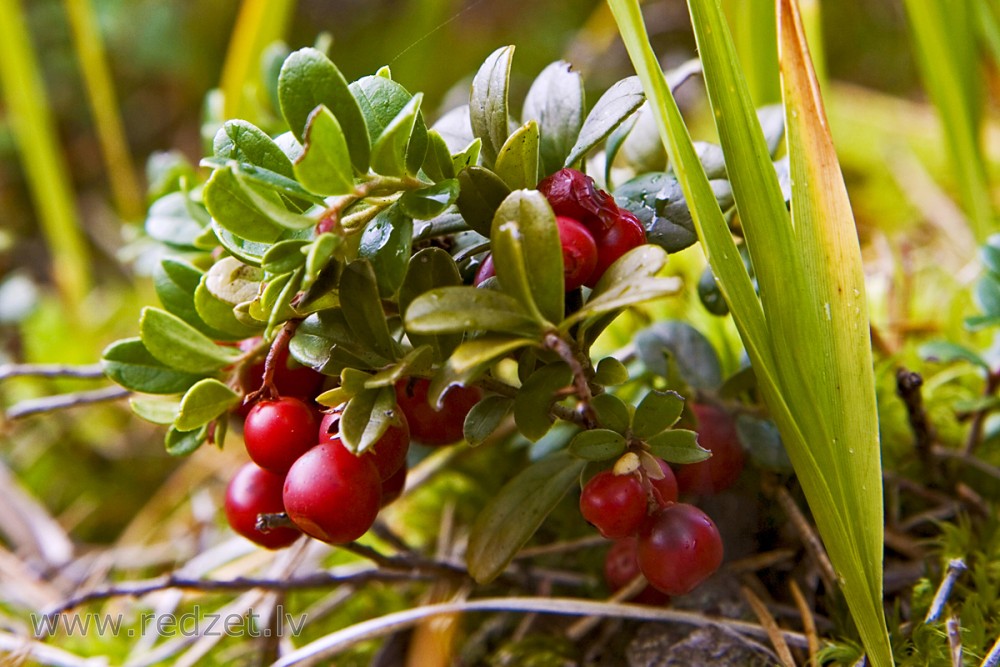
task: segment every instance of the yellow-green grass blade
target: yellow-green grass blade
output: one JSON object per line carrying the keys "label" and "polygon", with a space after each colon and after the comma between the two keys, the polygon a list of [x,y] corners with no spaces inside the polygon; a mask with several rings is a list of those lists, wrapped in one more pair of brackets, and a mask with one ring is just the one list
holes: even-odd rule
{"label": "yellow-green grass blade", "polygon": [[980,141],[982,92],[985,88],[980,71],[976,38],[976,12],[972,3],[943,0],[906,0],[906,7],[913,36],[916,55],[925,87],[940,115],[945,131],[954,177],[954,185],[958,190],[964,211],[969,218],[977,240],[981,242],[995,230],[995,220]]}
{"label": "yellow-green grass blade", "polygon": [[[869,321],[860,248],[850,202],[827,123],[818,82],[811,66],[805,34],[794,0],[779,0],[778,27],[780,64],[792,182],[792,219],[802,259],[802,296],[803,326],[783,349],[806,348],[807,355],[793,355],[804,362],[805,373],[781,373],[789,397],[795,397],[794,409],[820,468],[814,472],[818,480],[799,476],[872,665],[881,666],[894,664],[882,606],[883,538],[883,502],[880,451]],[[808,469],[797,461],[803,452],[789,450],[797,472]],[[823,507],[826,483],[833,494],[834,507]],[[799,394],[810,387],[816,391]]]}
{"label": "yellow-green grass blade", "polygon": [[774,19],[774,0],[723,0],[723,5],[731,27],[735,45],[752,98],[756,106],[776,103],[780,101],[780,87],[777,72],[776,27]]}
{"label": "yellow-green grass blade", "polygon": [[63,302],[69,313],[77,313],[90,288],[92,280],[88,249],[78,218],[68,168],[59,144],[54,122],[42,83],[41,72],[31,45],[25,17],[19,0],[0,0],[0,84],[9,119],[24,168],[41,227],[51,254],[52,271]]}
{"label": "yellow-green grass blade", "polygon": [[288,23],[296,7],[296,0],[243,0],[231,38],[223,68],[221,80],[224,102],[224,117],[245,119],[254,122],[258,121],[254,112],[255,106],[251,103],[256,86],[262,53],[269,44],[283,38]]}

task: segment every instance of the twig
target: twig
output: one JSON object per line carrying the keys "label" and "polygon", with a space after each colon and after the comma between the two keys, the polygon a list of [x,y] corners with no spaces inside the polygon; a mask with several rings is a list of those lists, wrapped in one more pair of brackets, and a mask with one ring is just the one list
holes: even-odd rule
{"label": "twig", "polygon": [[775,491],[777,499],[783,510],[788,516],[803,542],[803,544],[817,566],[827,588],[832,591],[837,589],[837,577],[829,558],[819,538],[785,487],[779,485]]}
{"label": "twig", "polygon": [[793,578],[790,582],[790,589],[796,605],[799,611],[804,631],[808,641],[808,653],[809,659],[808,664],[815,664],[815,657],[819,650],[819,641],[816,626],[815,618],[812,610],[796,581]]}
{"label": "twig", "polygon": [[128,397],[132,393],[128,390],[117,386],[112,386],[99,389],[69,393],[35,399],[24,400],[10,407],[6,412],[5,417],[10,420],[15,420],[37,414],[56,411],[82,405],[118,400]]}
{"label": "twig", "polygon": [[766,631],[779,659],[784,667],[795,667],[795,663],[788,646],[774,617],[767,608],[763,601],[747,586],[741,586],[741,591],[761,625]]}
{"label": "twig", "polygon": [[974,456],[942,446],[934,446],[932,450],[933,455],[940,458],[947,458],[957,460],[990,476],[1000,480],[1000,467],[995,466]]}
{"label": "twig", "polygon": [[104,377],[104,371],[100,364],[74,366],[58,364],[1,364],[0,369],[0,381],[15,377],[27,376],[51,378],[98,379]]}
{"label": "twig", "polygon": [[549,349],[557,353],[562,360],[569,366],[572,374],[574,390],[582,408],[586,427],[591,427],[597,423],[596,413],[591,405],[593,395],[589,383],[588,370],[592,372],[589,359],[586,360],[587,367],[574,350],[571,345],[556,333],[549,333],[544,336],[543,343]]}
{"label": "twig", "polygon": [[932,465],[931,456],[931,449],[934,439],[934,434],[923,405],[921,390],[923,379],[919,374],[901,367],[897,371],[897,393],[906,405],[909,423],[915,438],[915,447],[919,457],[929,472],[933,473],[937,469]]}
{"label": "twig", "polygon": [[[745,635],[766,638],[768,633],[760,625],[671,609],[658,609],[640,605],[602,602],[569,598],[507,597],[430,605],[398,612],[359,623],[321,638],[285,656],[271,667],[287,667],[298,664],[311,664],[334,655],[363,641],[384,636],[415,625],[430,617],[451,614],[481,611],[507,611],[545,613],[576,616],[582,615],[681,623],[698,627],[721,626]],[[807,647],[807,640],[801,633],[782,631],[788,644],[798,647]]]}
{"label": "twig", "polygon": [[968,568],[961,558],[956,558],[949,561],[945,575],[937,591],[925,618],[925,623],[932,623],[937,621],[940,617],[956,582],[961,575]]}

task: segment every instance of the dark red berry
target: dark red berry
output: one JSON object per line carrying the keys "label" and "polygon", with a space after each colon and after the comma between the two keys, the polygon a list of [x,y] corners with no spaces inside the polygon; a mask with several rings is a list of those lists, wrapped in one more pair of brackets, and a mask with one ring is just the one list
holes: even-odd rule
{"label": "dark red berry", "polygon": [[[380,479],[386,480],[393,476],[405,463],[409,448],[410,436],[409,429],[404,416],[398,415],[397,422],[392,424],[377,442],[366,450],[362,455],[371,459],[379,471]],[[334,442],[342,444],[339,435],[339,421],[342,413],[338,411],[324,415],[320,423],[318,438],[320,443]]]}
{"label": "dark red berry", "polygon": [[704,461],[681,466],[676,473],[678,486],[681,492],[706,495],[720,492],[733,486],[739,478],[745,465],[745,455],[739,440],[734,421],[731,415],[720,408],[706,404],[691,404],[691,408],[698,421],[698,441],[701,446],[712,452],[712,456]]}
{"label": "dark red berry", "polygon": [[[614,542],[606,555],[604,566],[604,574],[607,585],[613,591],[617,591],[624,587],[637,577],[640,573],[637,557],[637,537],[629,536]],[[640,592],[629,599],[640,604],[655,605],[663,605],[669,602],[670,597],[647,584]]]}
{"label": "dark red berry", "polygon": [[495,276],[495,267],[492,255],[491,253],[486,255],[475,276],[473,285],[477,287],[486,280]]}
{"label": "dark red berry", "polygon": [[663,474],[662,479],[655,479],[649,477],[652,486],[655,492],[654,497],[657,503],[660,507],[664,507],[671,503],[676,502],[678,498],[678,484],[675,476],[671,468],[664,460],[654,457],[658,464]]}
{"label": "dark red berry", "polygon": [[[299,364],[291,358],[287,348],[283,348],[275,360],[275,369],[273,380],[276,392],[282,396],[289,396],[310,402],[319,392],[326,377],[308,367]],[[265,360],[260,359],[256,364],[244,369],[240,377],[240,385],[245,394],[260,390],[263,380]],[[242,340],[238,346],[245,353],[261,345],[261,337]]]}
{"label": "dark red berry", "polygon": [[381,487],[382,497],[381,506],[384,507],[397,499],[401,496],[404,489],[408,471],[407,465],[403,465],[390,477],[384,480]]}
{"label": "dark red berry", "polygon": [[564,272],[564,287],[567,292],[581,287],[593,273],[598,262],[599,253],[593,237],[586,227],[576,220],[565,216],[557,216],[556,221],[562,249]]}
{"label": "dark red berry", "polygon": [[[537,189],[545,196],[556,215],[570,217],[580,222],[590,230],[592,224],[599,224],[601,213],[612,207],[616,208],[613,199],[608,202],[607,193],[597,190],[592,178],[577,170],[565,168],[558,171],[539,182]],[[599,195],[604,193],[605,197]]]}
{"label": "dark red berry", "polygon": [[645,231],[640,221],[630,212],[620,208],[616,215],[607,226],[595,230],[591,228],[597,249],[597,261],[593,271],[585,283],[589,287],[594,287],[610,266],[625,253],[646,242]]}
{"label": "dark red berry", "polygon": [[268,549],[277,549],[290,545],[302,534],[293,528],[280,528],[263,533],[256,529],[257,515],[285,512],[282,497],[283,478],[259,467],[253,463],[247,463],[239,469],[227,486],[224,507],[228,523],[235,532]]}
{"label": "dark red berry", "polygon": [[430,404],[428,398],[429,380],[422,378],[411,378],[398,381],[395,386],[397,403],[409,426],[410,434],[413,439],[428,445],[446,445],[456,443],[464,438],[463,430],[465,418],[471,409],[481,398],[481,391],[475,387],[451,386],[444,393],[440,410]]}
{"label": "dark red berry", "polygon": [[584,518],[598,529],[604,537],[611,539],[619,539],[635,533],[646,515],[647,507],[647,497],[637,474],[615,475],[612,471],[606,470],[597,474],[584,486],[580,499],[580,511]]}
{"label": "dark red berry", "polygon": [[381,482],[377,469],[371,459],[354,455],[337,441],[318,445],[299,458],[289,470],[284,483],[283,496],[284,507],[289,517],[302,531],[315,538],[334,544],[343,544],[360,538],[375,522],[381,503]]}
{"label": "dark red berry", "polygon": [[314,409],[296,398],[282,397],[275,400],[264,400],[255,404],[246,417],[244,428],[244,440],[251,459],[262,467],[279,474],[286,472],[297,459],[317,443],[317,427]]}
{"label": "dark red berry", "polygon": [[656,511],[643,521],[638,534],[638,564],[646,579],[658,590],[671,596],[687,594],[718,569],[723,560],[723,547],[720,535],[713,521],[698,508],[688,504],[675,503]]}

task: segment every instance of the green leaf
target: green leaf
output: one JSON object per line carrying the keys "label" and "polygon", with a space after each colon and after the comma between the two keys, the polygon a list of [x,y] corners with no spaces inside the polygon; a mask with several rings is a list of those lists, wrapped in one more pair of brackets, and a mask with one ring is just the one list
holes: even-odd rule
{"label": "green leaf", "polygon": [[604,428],[621,433],[625,433],[629,429],[631,421],[631,415],[628,405],[619,397],[605,392],[594,397],[591,402],[591,406],[596,414],[598,421]]}
{"label": "green leaf", "polygon": [[430,397],[435,400],[451,384],[468,384],[491,366],[495,362],[521,348],[538,345],[536,340],[528,338],[519,338],[502,335],[488,335],[460,344],[447,359],[443,370],[432,382],[428,392]]}
{"label": "green leaf", "polygon": [[686,322],[678,321],[662,321],[642,330],[635,335],[634,340],[638,356],[649,371],[664,378],[671,378],[671,364],[675,365],[677,371],[683,381],[693,388],[704,390],[713,390],[718,388],[723,380],[721,363],[713,346],[704,335]]}
{"label": "green leaf", "polygon": [[167,311],[179,317],[186,322],[214,339],[227,338],[226,334],[209,327],[198,314],[195,304],[195,292],[202,278],[203,273],[190,264],[169,257],[163,259],[153,273],[154,285],[160,302]]}
{"label": "green leaf", "polygon": [[449,178],[427,187],[405,192],[400,198],[398,203],[405,213],[414,219],[429,220],[440,215],[455,202],[459,194],[460,188],[458,180],[453,178]]}
{"label": "green leaf", "polygon": [[206,378],[193,385],[182,398],[176,418],[173,424],[173,428],[178,431],[191,431],[224,414],[239,403],[241,397],[226,385],[216,379]]}
{"label": "green leaf", "polygon": [[985,268],[991,273],[1000,277],[1000,234],[992,234],[980,248],[979,253],[980,258]]}
{"label": "green leaf", "polygon": [[540,157],[542,165],[542,175],[546,176],[561,169],[582,127],[585,106],[583,81],[580,73],[572,70],[570,63],[558,61],[546,66],[532,84],[524,101],[522,116],[524,122],[534,120],[538,123],[540,138]]}
{"label": "green leaf", "polygon": [[[374,146],[414,97],[401,85],[389,79],[379,76],[366,76],[350,84],[350,88],[356,99],[366,119],[371,144]],[[417,112],[412,131],[408,136],[405,165],[407,173],[416,173],[424,160],[427,148],[427,129],[421,113]]]}
{"label": "green leaf", "polygon": [[518,392],[514,404],[514,414],[515,422],[520,433],[533,442],[544,436],[554,423],[554,419],[550,414],[551,407],[560,397],[555,394],[572,383],[572,375],[568,366],[563,361],[542,367],[529,376]]}
{"label": "green leaf", "polygon": [[758,419],[748,414],[740,414],[736,420],[736,429],[742,447],[748,451],[755,466],[787,473],[792,470],[792,465],[786,452],[778,429],[774,423],[769,420]]}
{"label": "green leaf", "polygon": [[637,76],[631,76],[615,83],[599,99],[584,121],[575,143],[566,158],[563,166],[569,167],[581,160],[586,154],[601,142],[628,117],[634,113],[645,100],[641,82]]}
{"label": "green leaf", "polygon": [[[283,229],[262,213],[252,201],[230,168],[215,169],[205,186],[203,194],[206,207],[217,224],[239,238],[264,244],[274,243],[282,234]],[[277,206],[281,205],[276,195],[272,195],[273,203]]]}
{"label": "green leaf", "polygon": [[288,230],[312,230],[316,224],[316,219],[302,214],[294,210],[290,210],[286,204],[287,199],[275,191],[268,188],[257,185],[253,179],[247,177],[235,162],[231,162],[226,166],[232,173],[236,182],[241,189],[240,194],[263,216],[273,223]]}
{"label": "green leaf", "polygon": [[482,143],[480,139],[474,139],[464,148],[458,152],[452,155],[453,170],[457,175],[464,169],[478,165],[481,152]]}
{"label": "green leaf", "polygon": [[162,243],[181,248],[193,247],[195,240],[203,233],[205,224],[191,215],[188,195],[183,192],[172,192],[153,202],[149,209],[145,224],[146,233],[152,238]]}
{"label": "green leaf", "polygon": [[675,392],[651,390],[637,406],[633,419],[632,430],[634,436],[640,439],[646,440],[660,433],[675,424],[680,417],[684,406],[684,398]]}
{"label": "green leaf", "polygon": [[[308,204],[324,206],[326,201],[321,197],[307,190],[294,179],[258,166],[226,159],[214,158],[202,158],[200,165],[216,169],[227,168],[240,178],[241,182],[250,184],[264,191],[270,191],[287,197],[289,201],[294,201],[301,209],[301,205]],[[295,160],[302,156],[303,148],[292,138],[297,150],[291,152]]]}
{"label": "green leaf", "polygon": [[697,441],[697,433],[693,431],[680,429],[672,429],[663,432],[649,439],[647,443],[652,454],[668,462],[681,464],[694,463],[705,460],[711,456],[711,452],[701,447]]}
{"label": "green leaf", "polygon": [[988,316],[996,316],[1000,315],[1000,279],[990,274],[986,274],[977,282],[975,288],[973,296],[977,306]]}
{"label": "green leaf", "polygon": [[244,120],[230,120],[225,123],[215,136],[213,143],[213,153],[218,158],[252,164],[282,175],[289,178],[293,177],[292,164],[288,157],[268,135],[251,123]]}
{"label": "green leaf", "polygon": [[339,375],[345,366],[363,369],[382,368],[389,361],[372,349],[368,342],[355,337],[342,310],[338,308],[332,308],[314,313],[305,318],[298,327],[290,343],[290,353],[299,362],[329,375]]}
{"label": "green leaf", "polygon": [[208,290],[217,298],[232,305],[252,300],[257,295],[260,282],[263,278],[263,272],[258,268],[249,266],[232,257],[223,257],[214,264],[205,275],[205,283]]}
{"label": "green leaf", "polygon": [[387,361],[395,360],[399,355],[398,343],[391,336],[381,302],[375,277],[371,264],[363,259],[347,264],[340,281],[340,295],[342,307],[350,329],[359,341],[364,341],[377,354]]}
{"label": "green leaf", "polygon": [[554,215],[543,195],[537,191],[519,190],[508,195],[494,216],[491,234],[491,243],[498,280],[502,289],[525,305],[528,312],[542,324],[561,322],[565,306],[562,249]]}
{"label": "green leaf", "polygon": [[471,124],[474,136],[482,140],[482,153],[486,166],[493,165],[500,149],[504,144],[508,136],[508,92],[511,63],[514,50],[512,45],[495,50],[484,62],[473,79],[469,107]]}
{"label": "green leaf", "polygon": [[513,190],[524,188],[534,188],[538,182],[539,152],[539,130],[536,121],[529,121],[512,133],[500,150],[497,157],[494,172]]}
{"label": "green leaf", "polygon": [[571,440],[569,450],[573,456],[590,461],[607,461],[618,457],[626,450],[626,442],[624,436],[617,432],[605,429],[596,429],[581,431]]}
{"label": "green leaf", "polygon": [[981,368],[986,371],[990,370],[988,363],[976,352],[962,345],[946,341],[931,341],[920,346],[918,353],[922,359],[929,361],[936,361],[942,363],[953,363],[957,361],[965,361]]}
{"label": "green leaf", "polygon": [[409,148],[419,114],[423,96],[421,92],[413,96],[385,128],[381,134],[373,143],[371,160],[373,171],[379,174],[393,176],[414,175],[426,157],[422,154],[414,169],[410,170],[410,161],[416,159]]}
{"label": "green leaf", "polygon": [[361,238],[358,256],[369,261],[374,271],[380,295],[384,298],[391,298],[402,284],[409,264],[412,249],[413,229],[413,221],[403,211],[400,205],[393,205],[379,213],[367,226]]}
{"label": "green leaf", "polygon": [[477,446],[485,442],[511,413],[514,406],[514,401],[508,397],[493,395],[484,398],[475,405],[466,416],[463,428],[464,437],[470,446]]}
{"label": "green leaf", "polygon": [[430,346],[424,345],[411,350],[399,362],[381,370],[374,375],[369,377],[364,383],[364,388],[374,388],[393,385],[401,379],[417,375],[422,375],[429,372],[433,365],[434,357]]}
{"label": "green leaf", "polygon": [[234,309],[234,304],[223,301],[213,295],[207,286],[208,276],[204,275],[196,290],[194,297],[194,303],[199,316],[207,325],[223,334],[218,340],[241,340],[261,333],[264,328],[264,322],[245,323],[237,318]]}
{"label": "green leaf", "polygon": [[176,394],[186,390],[204,375],[196,373],[189,373],[169,368],[150,354],[139,338],[128,338],[113,343],[104,350],[101,362],[105,375],[124,388],[143,393],[156,394]]}
{"label": "green leaf", "polygon": [[394,388],[389,386],[373,389],[365,389],[354,396],[348,403],[341,418],[340,427],[341,438],[346,447],[353,452],[359,454],[365,451],[377,442],[391,425],[399,421]]}
{"label": "green leaf", "polygon": [[241,355],[237,348],[218,346],[200,332],[176,316],[161,310],[147,307],[142,310],[139,326],[142,343],[152,356],[168,367],[188,373],[210,373],[230,364]]}
{"label": "green leaf", "polygon": [[305,264],[305,256],[302,251],[309,245],[309,241],[296,239],[277,242],[262,256],[261,265],[263,270],[273,275],[278,275],[292,272]]}
{"label": "green leaf", "polygon": [[[301,289],[310,290],[313,286],[323,271],[329,268],[336,252],[344,242],[343,237],[337,234],[326,232],[317,237],[308,250],[304,268],[303,281]],[[304,302],[308,299],[304,297],[302,301]]]}
{"label": "green leaf", "polygon": [[447,144],[441,135],[436,129],[428,130],[428,147],[423,166],[423,170],[430,178],[436,182],[454,178],[456,173],[451,154]]}
{"label": "green leaf", "polygon": [[173,423],[179,410],[180,405],[178,401],[174,400],[153,399],[147,398],[130,398],[129,403],[134,413],[145,420],[160,425],[168,425]]}
{"label": "green leaf", "polygon": [[456,204],[462,216],[470,227],[484,236],[489,236],[495,213],[505,199],[510,194],[510,190],[502,179],[488,169],[476,166],[471,166],[459,171],[458,178],[460,189]]}
{"label": "green leaf", "polygon": [[614,386],[624,384],[628,382],[630,378],[629,372],[626,366],[620,361],[613,357],[605,357],[598,362],[593,380],[595,383],[606,386]]}
{"label": "green leaf", "polygon": [[436,288],[422,294],[411,302],[405,313],[405,326],[407,331],[419,334],[444,334],[478,330],[527,335],[540,333],[538,323],[528,315],[517,300],[500,291],[462,286]]}
{"label": "green leaf", "polygon": [[[432,247],[421,250],[412,256],[408,264],[398,297],[400,312],[405,314],[411,304],[418,296],[435,288],[462,285],[462,280],[457,265],[452,257],[444,250]],[[435,359],[444,360],[461,343],[462,337],[461,333],[434,336],[422,335],[408,331],[407,335],[414,346],[429,345],[434,351]]]}
{"label": "green leaf", "polygon": [[292,53],[284,62],[278,79],[278,92],[282,113],[292,132],[301,143],[304,139],[309,117],[318,106],[323,105],[329,109],[336,118],[348,145],[351,161],[358,173],[365,174],[368,170],[370,147],[369,140],[370,132],[360,106],[346,80],[336,66],[321,52],[312,48],[305,48]]}
{"label": "green leaf", "polygon": [[172,427],[168,430],[165,439],[165,444],[166,452],[172,456],[183,456],[191,454],[203,444],[207,438],[208,430],[208,426],[206,425],[194,430],[184,432]]}
{"label": "green leaf", "polygon": [[327,196],[351,194],[354,190],[353,170],[346,137],[336,117],[326,106],[319,106],[309,115],[306,126],[304,140],[304,152],[295,163],[294,172],[297,179],[309,190],[315,193]]}
{"label": "green leaf", "polygon": [[530,538],[571,487],[577,482],[587,462],[573,459],[562,451],[527,467],[502,488],[480,513],[471,529],[466,559],[470,573],[478,583],[485,584],[496,578]]}

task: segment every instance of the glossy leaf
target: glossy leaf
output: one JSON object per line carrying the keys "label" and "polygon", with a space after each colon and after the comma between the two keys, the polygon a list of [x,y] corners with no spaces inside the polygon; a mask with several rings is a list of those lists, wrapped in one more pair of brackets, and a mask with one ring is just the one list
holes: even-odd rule
{"label": "glossy leaf", "polygon": [[376,443],[393,423],[398,420],[395,393],[393,386],[362,390],[348,402],[340,421],[340,430],[341,440],[348,449],[356,453],[362,453]]}
{"label": "glossy leaf", "polygon": [[303,48],[291,54],[284,62],[278,79],[278,93],[282,113],[296,139],[303,142],[309,117],[318,106],[323,105],[335,116],[348,144],[351,161],[358,173],[367,173],[370,149],[369,130],[366,126],[366,119],[359,104],[338,68],[321,52],[312,48]]}
{"label": "glossy leaf", "polygon": [[413,376],[418,376],[428,373],[433,367],[434,358],[430,346],[424,345],[409,351],[399,362],[381,370],[364,381],[364,388],[374,388],[393,385],[401,379]]}
{"label": "glossy leaf", "polygon": [[354,190],[353,170],[346,136],[338,120],[328,107],[320,105],[308,116],[304,137],[304,152],[294,164],[295,177],[309,190],[315,193],[327,196],[351,194]]}
{"label": "glossy leaf", "polygon": [[177,316],[200,331],[214,339],[224,338],[225,334],[208,326],[198,314],[195,303],[195,293],[203,275],[201,271],[189,264],[173,258],[164,258],[153,273],[154,286],[161,304],[167,311]]}
{"label": "glossy leaf", "polygon": [[651,390],[637,405],[633,419],[632,430],[634,436],[644,440],[648,439],[662,432],[675,424],[680,417],[684,406],[684,398],[675,392]]}
{"label": "glossy leaf", "polygon": [[598,362],[595,372],[594,382],[606,386],[614,386],[623,384],[629,381],[630,377],[627,367],[620,361],[613,357],[605,357]]}
{"label": "glossy leaf", "polygon": [[514,47],[507,46],[498,49],[488,56],[473,79],[469,106],[471,126],[474,136],[482,140],[482,153],[486,166],[492,166],[507,139],[509,131],[508,91],[511,65]]}
{"label": "glossy leaf", "polygon": [[578,480],[586,463],[581,460],[575,460],[562,451],[529,466],[504,486],[480,513],[471,529],[466,559],[470,573],[479,584],[488,583],[498,576],[568,491]]}
{"label": "glossy leaf", "polygon": [[430,220],[440,215],[457,200],[459,192],[459,183],[455,178],[449,178],[427,187],[405,192],[399,199],[399,206],[412,218],[422,220]]}
{"label": "glossy leaf", "polygon": [[517,427],[521,434],[531,441],[536,441],[546,434],[555,421],[550,412],[552,405],[561,398],[556,393],[570,386],[573,377],[567,364],[560,362],[542,367],[529,376],[518,392],[514,404],[514,416]]}
{"label": "glossy leaf", "polygon": [[591,406],[596,414],[598,422],[605,428],[620,433],[624,433],[630,428],[631,418],[629,407],[622,399],[615,395],[607,393],[596,395],[591,402]]}
{"label": "glossy leaf", "polygon": [[457,207],[470,227],[484,236],[489,236],[495,213],[506,197],[510,194],[510,190],[504,182],[490,170],[475,166],[471,166],[458,172],[460,192],[456,201]]}
{"label": "glossy leaf", "polygon": [[317,222],[314,218],[302,214],[297,210],[291,210],[287,204],[287,198],[267,187],[262,187],[249,178],[241,168],[235,162],[231,162],[225,167],[232,173],[236,183],[240,188],[240,195],[262,215],[271,222],[288,230],[311,230]]}
{"label": "glossy leaf", "polygon": [[[373,143],[371,160],[373,169],[376,173],[392,176],[414,175],[424,160],[424,153],[416,159],[416,146],[411,150],[410,145],[423,97],[422,92],[413,96],[385,128],[382,133]],[[414,167],[410,161],[416,161]],[[423,139],[426,143],[426,134]]]}
{"label": "glossy leaf", "polygon": [[539,152],[539,129],[536,121],[528,121],[509,136],[507,140],[501,148],[496,159],[494,171],[512,190],[523,188],[534,188],[538,182]]}
{"label": "glossy leaf", "polygon": [[721,363],[713,346],[701,332],[685,322],[679,321],[662,321],[640,331],[635,336],[635,343],[638,356],[649,371],[664,378],[671,378],[671,364],[675,367],[682,381],[694,388],[704,390],[713,390],[719,387],[723,380]]}
{"label": "glossy leaf", "polygon": [[340,283],[340,294],[343,310],[350,328],[358,340],[364,342],[376,353],[387,361],[397,358],[399,350],[396,342],[391,336],[382,306],[374,273],[371,264],[363,260],[358,260],[345,267]]}
{"label": "glossy leaf", "polygon": [[191,431],[224,414],[239,403],[241,397],[226,385],[215,379],[207,378],[198,382],[187,391],[181,401],[173,427],[178,431]]}
{"label": "glossy leaf", "polygon": [[524,347],[534,346],[538,344],[534,339],[501,335],[487,335],[465,342],[458,346],[448,358],[442,371],[432,382],[428,393],[432,400],[436,400],[451,384],[468,384],[500,359]]}
{"label": "glossy leaf", "polygon": [[184,456],[192,453],[207,440],[208,425],[189,431],[180,431],[173,427],[168,430],[165,439],[165,444],[166,452],[172,456]]}
{"label": "glossy leaf", "polygon": [[[255,206],[231,170],[226,167],[214,171],[205,186],[204,193],[205,204],[216,223],[237,237],[250,241],[265,244],[274,243],[281,235],[283,230]],[[280,206],[277,196],[273,195],[273,204]]]}
{"label": "glossy leaf", "polygon": [[428,145],[423,166],[423,170],[433,181],[438,182],[454,178],[456,174],[450,150],[445,140],[436,129],[430,129],[428,133]]}
{"label": "glossy leaf", "polygon": [[190,373],[208,373],[219,369],[233,362],[241,353],[235,348],[218,346],[200,332],[176,316],[161,310],[147,307],[141,313],[139,326],[142,343],[152,356],[171,368]]}
{"label": "glossy leaf", "polygon": [[652,437],[647,443],[652,454],[668,462],[681,464],[694,463],[705,460],[711,456],[711,452],[701,447],[697,441],[697,433],[693,431],[680,429],[671,429]]}
{"label": "glossy leaf", "polygon": [[262,256],[261,267],[267,272],[275,275],[289,273],[302,266],[305,262],[305,256],[302,251],[310,243],[305,240],[285,240],[275,244]]}
{"label": "glossy leaf", "polygon": [[404,213],[399,205],[393,205],[380,213],[368,224],[361,238],[358,256],[370,262],[375,275],[380,295],[384,298],[391,298],[402,284],[411,256],[413,233],[413,220]]}
{"label": "glossy leaf", "polygon": [[569,450],[572,455],[588,461],[607,461],[618,457],[626,450],[626,442],[624,436],[617,432],[606,429],[583,430],[571,439]]}
{"label": "glossy leaf", "polygon": [[491,395],[484,398],[475,405],[466,416],[463,428],[464,437],[470,446],[477,446],[484,443],[499,427],[511,413],[514,407],[514,400],[504,396]]}
{"label": "glossy leaf", "polygon": [[261,167],[289,178],[293,177],[292,164],[286,155],[268,135],[253,124],[243,120],[231,120],[226,122],[216,135],[213,142],[213,152],[217,158],[247,163]]}
{"label": "glossy leaf", "polygon": [[517,300],[500,291],[461,286],[436,288],[422,294],[412,301],[405,313],[405,324],[407,331],[419,334],[444,334],[478,330],[528,335],[539,332],[539,325],[524,309]]}
{"label": "glossy leaf", "polygon": [[195,239],[203,233],[205,225],[190,214],[188,196],[185,192],[173,192],[158,199],[150,206],[145,223],[146,233],[152,238],[160,242],[177,247],[186,248],[194,246]]}
{"label": "glossy leaf", "polygon": [[[366,120],[371,144],[375,145],[386,130],[395,121],[406,106],[411,103],[413,96],[401,85],[387,78],[378,75],[364,77],[350,84],[350,88],[356,99]],[[407,173],[415,173],[423,163],[427,148],[427,129],[421,113],[417,113],[406,147],[406,158],[405,163]]]}
{"label": "glossy leaf", "polygon": [[389,361],[373,350],[367,341],[358,340],[348,324],[347,318],[340,308],[332,308],[314,313],[306,317],[297,328],[289,346],[291,355],[301,363],[331,375],[339,375],[345,365],[362,369],[371,369],[383,367]]}
{"label": "glossy leaf", "polygon": [[[408,264],[398,297],[400,312],[405,315],[411,303],[420,295],[435,288],[461,285],[462,281],[458,268],[454,260],[446,251],[434,247],[421,250],[412,256]],[[461,342],[462,334],[423,335],[408,331],[408,337],[414,346],[431,345],[437,359],[444,360]]]}
{"label": "glossy leaf", "polygon": [[139,338],[128,338],[113,343],[103,351],[101,364],[106,376],[126,389],[138,392],[152,394],[176,394],[184,391],[204,376],[198,373],[188,373],[168,367],[150,354]]}
{"label": "glossy leaf", "polygon": [[581,160],[586,154],[609,136],[611,132],[638,109],[645,99],[641,83],[637,76],[631,76],[615,83],[603,94],[586,117],[575,143],[566,158],[563,166],[571,166]]}
{"label": "glossy leaf", "polygon": [[533,82],[526,96],[522,113],[522,122],[534,120],[538,124],[540,139],[541,176],[546,176],[562,168],[583,124],[585,102],[583,80],[579,72],[573,71],[570,64],[564,61],[557,61],[547,66]]}
{"label": "glossy leaf", "polygon": [[208,325],[222,334],[217,340],[241,340],[261,333],[264,327],[264,322],[249,323],[238,320],[234,311],[234,304],[223,301],[211,293],[207,285],[208,275],[204,275],[196,290],[194,297],[194,303],[199,316]]}
{"label": "glossy leaf", "polygon": [[130,398],[129,403],[132,410],[136,415],[149,422],[161,425],[168,425],[172,424],[176,417],[180,406],[179,402],[175,400],[168,400],[145,398]]}

